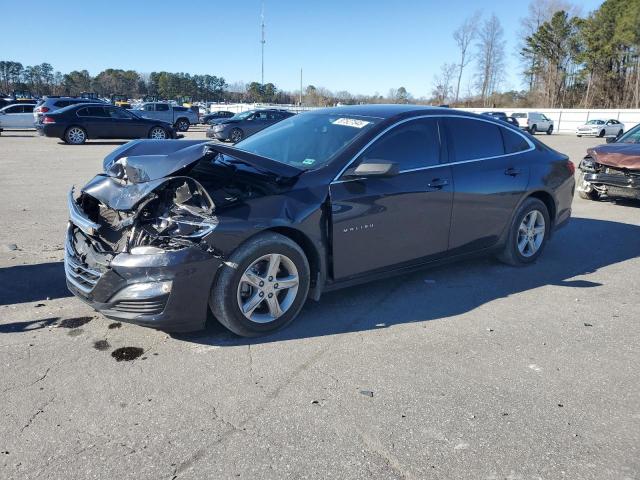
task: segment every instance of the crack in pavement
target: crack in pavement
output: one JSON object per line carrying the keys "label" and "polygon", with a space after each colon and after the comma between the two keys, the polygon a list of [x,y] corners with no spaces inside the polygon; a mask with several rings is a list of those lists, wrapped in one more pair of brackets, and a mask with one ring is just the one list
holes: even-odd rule
{"label": "crack in pavement", "polygon": [[25,429],[29,427],[36,417],[42,413],[44,413],[44,409],[52,402],[53,402],[54,398],[53,397],[50,399],[44,404],[32,415],[24,426],[20,429],[20,433],[22,433]]}

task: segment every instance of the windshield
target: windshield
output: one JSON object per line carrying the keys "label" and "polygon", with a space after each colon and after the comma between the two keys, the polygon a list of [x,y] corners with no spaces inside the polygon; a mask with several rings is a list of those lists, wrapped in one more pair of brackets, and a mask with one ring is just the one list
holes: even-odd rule
{"label": "windshield", "polygon": [[604,124],[604,121],[600,120],[589,120],[589,121],[585,123],[588,125],[599,125]]}
{"label": "windshield", "polygon": [[343,115],[337,108],[335,113],[306,113],[292,116],[236,144],[237,148],[303,169],[315,169],[322,166],[357,138],[369,130],[382,119],[378,118],[352,115]]}
{"label": "windshield", "polygon": [[249,110],[251,111],[247,111],[235,114],[232,118],[238,120],[243,120],[247,118],[256,112],[253,110]]}
{"label": "windshield", "polygon": [[620,137],[615,143],[623,143],[640,144],[640,125],[637,126],[630,130],[625,134]]}

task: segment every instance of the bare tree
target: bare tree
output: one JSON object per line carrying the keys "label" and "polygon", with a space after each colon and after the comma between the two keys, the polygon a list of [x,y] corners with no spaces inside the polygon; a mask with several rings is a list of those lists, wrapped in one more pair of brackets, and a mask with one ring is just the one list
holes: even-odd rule
{"label": "bare tree", "polygon": [[[445,104],[450,97],[453,91],[453,84],[456,72],[458,69],[459,65],[452,63],[446,63],[441,66],[440,74],[434,78],[434,87],[432,93],[434,101],[439,104]],[[460,80],[458,77],[458,90]]]}
{"label": "bare tree", "polygon": [[480,18],[480,13],[476,12],[474,15],[468,18],[454,31],[453,36],[460,52],[460,60],[457,66],[458,70],[458,75],[454,101],[456,104],[459,100],[460,84],[464,68],[471,60],[471,56],[467,54],[470,46],[475,39],[477,34],[477,28]]}
{"label": "bare tree", "polygon": [[502,73],[504,65],[504,32],[499,20],[495,14],[494,14],[483,23],[479,32],[478,53],[478,85],[480,89],[480,95],[484,106],[487,106],[491,94],[495,92],[503,78]]}

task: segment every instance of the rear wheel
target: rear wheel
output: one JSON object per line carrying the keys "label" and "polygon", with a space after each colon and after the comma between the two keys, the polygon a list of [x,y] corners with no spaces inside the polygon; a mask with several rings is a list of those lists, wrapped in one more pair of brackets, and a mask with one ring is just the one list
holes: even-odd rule
{"label": "rear wheel", "polygon": [[530,127],[530,131],[531,135],[535,135],[537,131],[537,124],[536,126],[535,124]]}
{"label": "rear wheel", "polygon": [[242,130],[238,128],[233,128],[231,132],[229,137],[232,142],[236,143],[242,140],[244,136],[244,134]]}
{"label": "rear wheel", "polygon": [[536,198],[529,197],[520,207],[514,217],[504,249],[498,256],[501,261],[514,266],[521,266],[532,263],[540,256],[546,244],[549,234],[551,224],[547,207],[543,202]]}
{"label": "rear wheel", "polygon": [[218,321],[237,335],[249,337],[263,335],[274,331],[288,324],[297,316],[307,297],[310,274],[308,261],[302,249],[288,237],[272,232],[267,232],[258,235],[241,246],[231,255],[228,263],[234,264],[233,268],[225,266],[214,283],[209,302],[211,310]]}
{"label": "rear wheel", "polygon": [[86,131],[80,127],[74,126],[67,129],[64,136],[64,141],[69,144],[75,145],[79,145],[85,143],[87,136]]}
{"label": "rear wheel", "polygon": [[149,133],[149,138],[152,139],[157,139],[162,140],[167,138],[167,133],[165,129],[161,127],[156,126],[151,129]]}
{"label": "rear wheel", "polygon": [[185,132],[189,130],[190,124],[189,120],[188,120],[184,118],[181,118],[176,121],[175,126],[176,129],[182,132]]}

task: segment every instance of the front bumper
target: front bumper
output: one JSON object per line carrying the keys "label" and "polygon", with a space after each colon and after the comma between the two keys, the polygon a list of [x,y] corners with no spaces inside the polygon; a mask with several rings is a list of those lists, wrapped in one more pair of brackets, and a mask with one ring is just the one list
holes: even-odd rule
{"label": "front bumper", "polygon": [[595,137],[599,135],[599,129],[598,131],[584,130],[576,130],[576,135],[579,136],[593,136]]}
{"label": "front bumper", "polygon": [[581,177],[578,183],[578,190],[588,192],[595,190],[602,194],[610,196],[623,197],[636,199],[640,199],[640,172],[636,174],[632,174],[608,168],[605,168],[603,172],[595,172],[581,171]]}
{"label": "front bumper", "polygon": [[227,140],[228,138],[228,134],[229,133],[224,130],[219,131],[215,131],[212,129],[208,129],[206,132],[206,136],[209,138],[220,140]]}
{"label": "front bumper", "polygon": [[222,261],[196,246],[158,254],[133,255],[128,253],[119,253],[103,262],[95,261],[96,256],[90,250],[96,251],[89,237],[71,222],[67,232],[64,261],[67,286],[72,293],[108,318],[174,332],[194,331],[204,328],[207,317],[209,295],[216,270],[221,266]]}

